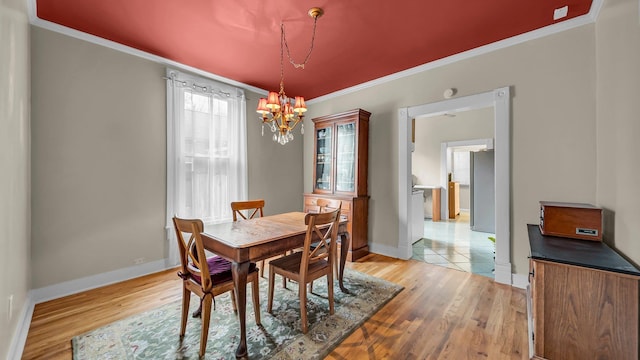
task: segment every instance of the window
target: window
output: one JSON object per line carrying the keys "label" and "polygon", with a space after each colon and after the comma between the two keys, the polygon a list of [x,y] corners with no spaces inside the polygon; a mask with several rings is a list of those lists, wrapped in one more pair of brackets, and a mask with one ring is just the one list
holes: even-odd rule
{"label": "window", "polygon": [[171,218],[175,215],[186,218],[201,218],[206,224],[231,221],[230,201],[247,199],[246,130],[246,105],[243,90],[207,79],[184,74],[168,68],[167,73],[167,233],[169,240],[169,260],[177,264],[177,243],[174,238]]}
{"label": "window", "polygon": [[462,185],[470,185],[470,153],[467,149],[466,151],[454,151],[453,154],[452,169],[453,167],[452,176],[452,181],[458,182]]}

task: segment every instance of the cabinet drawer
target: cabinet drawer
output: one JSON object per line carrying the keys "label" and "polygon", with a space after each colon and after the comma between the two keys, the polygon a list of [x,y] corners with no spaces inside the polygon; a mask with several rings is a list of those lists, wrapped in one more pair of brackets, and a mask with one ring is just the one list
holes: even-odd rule
{"label": "cabinet drawer", "polygon": [[[317,200],[317,199],[321,197],[305,197],[304,202],[304,211],[318,211]],[[341,212],[345,215],[350,212],[351,208],[351,201],[348,201],[342,200]]]}

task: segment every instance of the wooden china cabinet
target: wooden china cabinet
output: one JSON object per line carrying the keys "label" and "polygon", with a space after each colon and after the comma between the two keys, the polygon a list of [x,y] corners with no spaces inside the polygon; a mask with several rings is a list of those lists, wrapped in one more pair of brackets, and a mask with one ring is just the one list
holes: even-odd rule
{"label": "wooden china cabinet", "polygon": [[314,123],[314,169],[313,176],[314,182],[313,193],[304,194],[304,212],[311,212],[319,210],[316,201],[320,198],[334,199],[342,201],[341,214],[346,215],[349,221],[348,228],[351,240],[347,259],[352,262],[369,254],[368,241],[368,202],[369,198],[367,181],[368,173],[368,137],[370,113],[360,108],[345,112],[311,119]]}

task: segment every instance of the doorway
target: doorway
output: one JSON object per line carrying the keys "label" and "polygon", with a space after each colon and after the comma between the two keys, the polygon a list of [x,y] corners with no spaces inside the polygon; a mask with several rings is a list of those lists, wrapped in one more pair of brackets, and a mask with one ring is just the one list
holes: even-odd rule
{"label": "doorway", "polygon": [[411,141],[411,123],[414,118],[431,114],[445,114],[454,111],[464,111],[489,107],[493,107],[494,113],[495,165],[495,232],[496,236],[495,259],[495,281],[507,284],[512,284],[510,245],[510,136],[511,98],[509,86],[488,92],[421,105],[399,109],[398,114],[399,123],[398,136],[398,193],[399,235],[398,249],[400,257],[408,259],[412,256],[411,231],[409,227],[410,209],[410,200],[412,184],[412,167],[411,150],[413,145]]}
{"label": "doorway", "polygon": [[[443,194],[437,216],[433,216],[431,209],[438,206],[433,204],[431,194],[426,194],[424,208],[425,219],[421,221],[422,233],[412,236],[412,259],[440,266],[493,278],[495,244],[489,238],[495,238],[494,216],[495,206],[493,179],[494,168],[492,157],[489,165],[479,159],[493,152],[494,120],[493,106],[461,112],[454,112],[438,116],[418,116],[413,122],[412,171],[413,179],[418,189],[425,187],[436,188]],[[489,195],[474,202],[474,195]],[[476,157],[481,161],[475,163]]]}

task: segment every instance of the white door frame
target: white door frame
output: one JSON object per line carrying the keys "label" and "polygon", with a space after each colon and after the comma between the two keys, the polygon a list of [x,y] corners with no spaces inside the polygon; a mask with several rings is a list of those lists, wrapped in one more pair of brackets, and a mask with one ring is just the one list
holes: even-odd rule
{"label": "white door frame", "polygon": [[411,120],[419,116],[430,115],[442,115],[451,111],[465,111],[482,108],[494,107],[495,166],[496,224],[495,282],[507,284],[512,284],[510,221],[511,208],[510,191],[510,140],[511,96],[509,87],[503,87],[488,92],[426,104],[398,109],[399,128],[398,133],[398,200],[399,234],[398,250],[401,258],[408,259],[412,257],[412,250],[409,225],[410,201],[412,180],[411,175],[412,164],[411,155]]}

